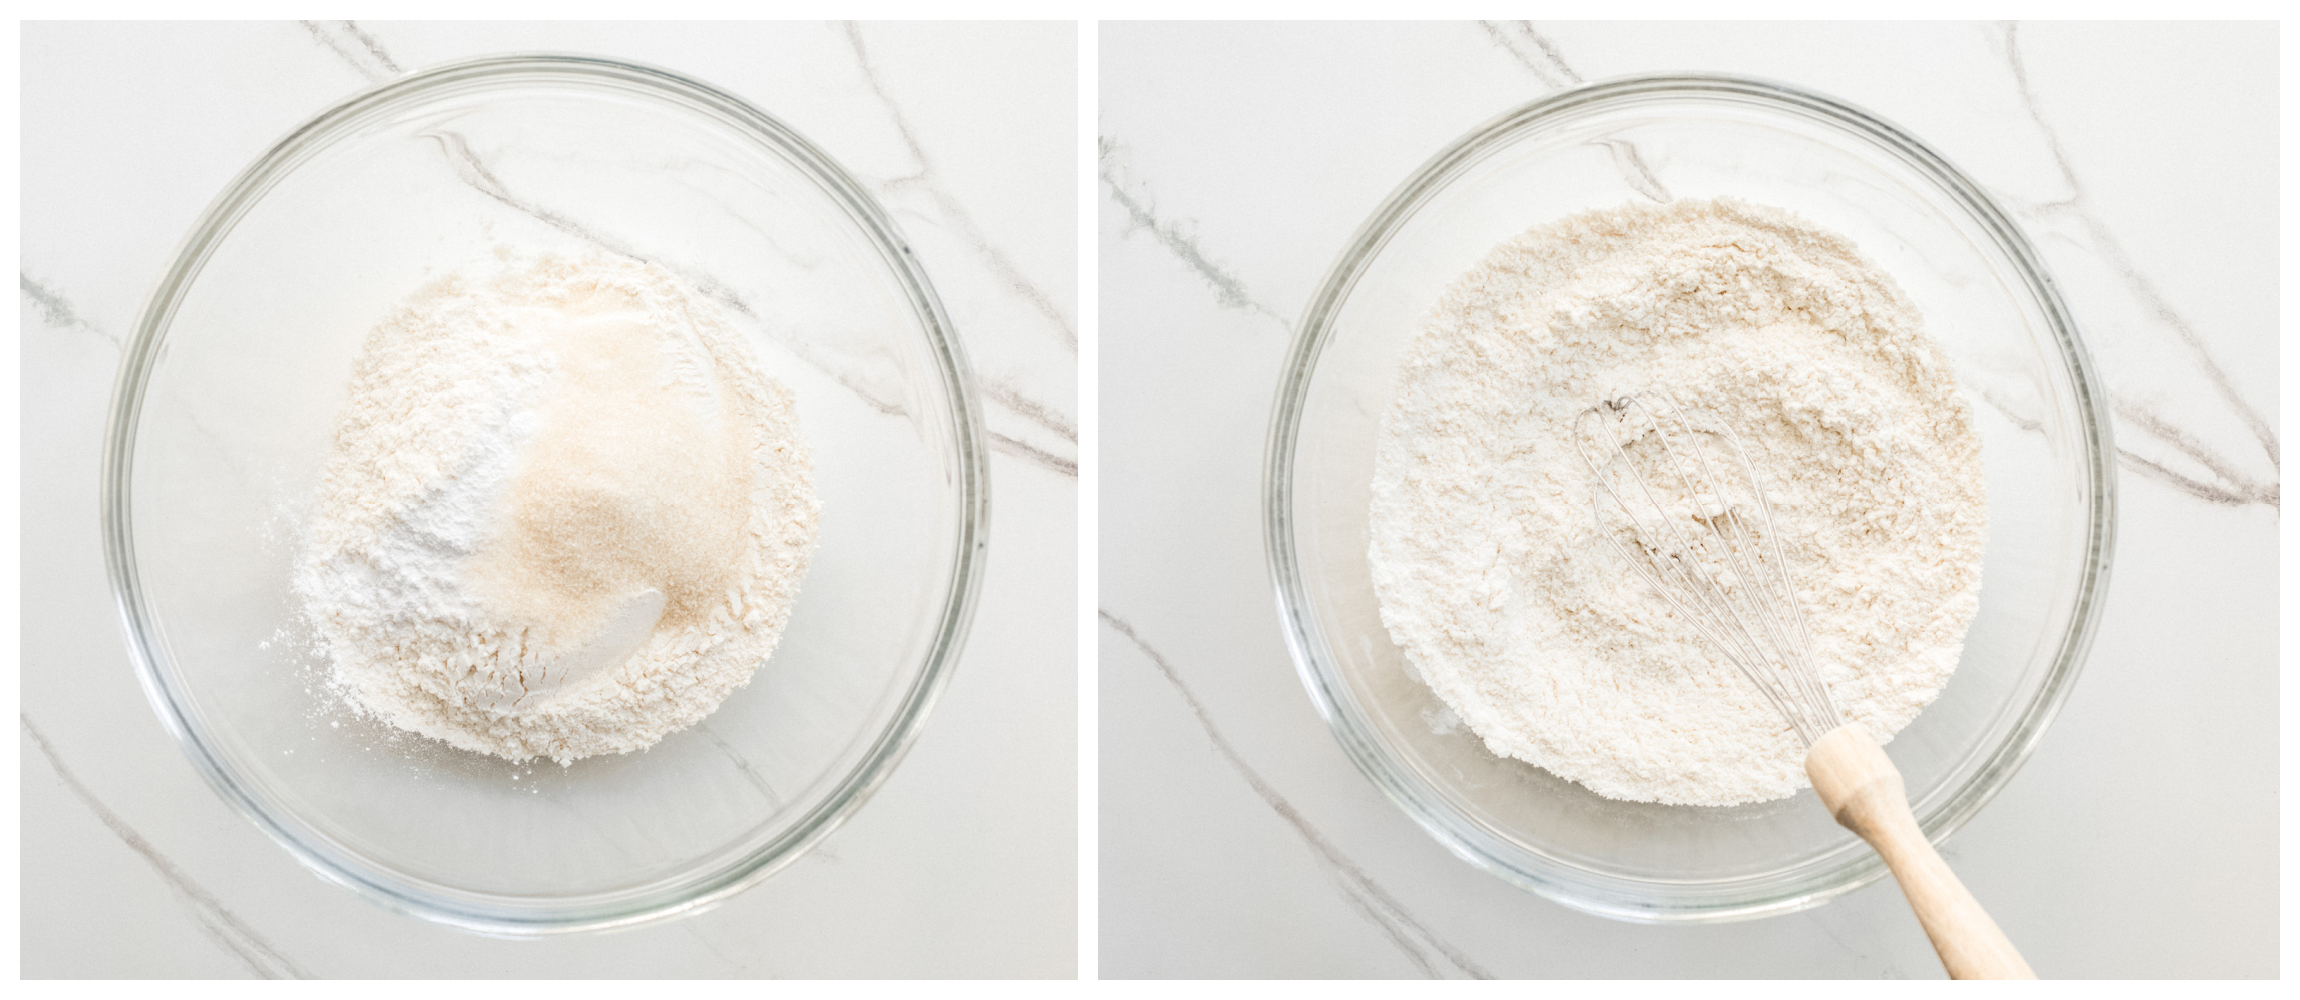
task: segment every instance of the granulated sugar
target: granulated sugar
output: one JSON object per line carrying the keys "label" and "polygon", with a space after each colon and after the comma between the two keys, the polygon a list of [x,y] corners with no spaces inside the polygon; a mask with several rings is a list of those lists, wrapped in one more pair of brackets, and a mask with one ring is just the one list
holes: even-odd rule
{"label": "granulated sugar", "polygon": [[357,364],[295,580],[337,685],[357,707],[404,729],[511,760],[575,758],[644,748],[708,715],[766,659],[778,641],[815,541],[817,507],[789,393],[762,374],[742,339],[665,270],[624,259],[543,257],[434,281],[372,333]]}
{"label": "granulated sugar", "polygon": [[1950,677],[1977,606],[1986,509],[1978,439],[1943,354],[1900,289],[1845,240],[1779,210],[1722,199],[1594,211],[1535,228],[1499,246],[1449,287],[1412,342],[1379,440],[1369,550],[1384,623],[1425,681],[1495,753],[1525,760],[1613,799],[1726,805],[1780,798],[1806,786],[1802,744],[1744,677],[1666,607],[1597,534],[1591,475],[1573,446],[1574,418],[1598,400],[1659,388],[1683,405],[1713,411],[1738,432],[1764,467],[1824,679],[1847,719],[1886,741],[1933,701]]}

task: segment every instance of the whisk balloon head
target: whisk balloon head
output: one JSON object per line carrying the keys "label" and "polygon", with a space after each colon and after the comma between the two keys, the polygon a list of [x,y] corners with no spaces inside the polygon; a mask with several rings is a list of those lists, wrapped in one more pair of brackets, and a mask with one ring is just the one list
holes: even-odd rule
{"label": "whisk balloon head", "polygon": [[1801,603],[1790,574],[1763,479],[1736,433],[1714,412],[1680,407],[1663,392],[1650,391],[1603,401],[1580,414],[1574,429],[1575,443],[1593,475],[1598,531],[1632,570],[1649,583],[1674,613],[1728,659],[1793,727],[1807,747],[1844,722],[1818,673]]}

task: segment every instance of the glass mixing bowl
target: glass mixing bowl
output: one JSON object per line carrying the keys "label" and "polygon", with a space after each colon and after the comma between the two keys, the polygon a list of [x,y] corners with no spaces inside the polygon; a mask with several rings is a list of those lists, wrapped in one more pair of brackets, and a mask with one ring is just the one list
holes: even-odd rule
{"label": "glass mixing bowl", "polygon": [[[978,406],[960,345],[923,270],[886,213],[852,176],[787,126],[731,94],[660,69],[589,57],[521,54],[426,69],[346,101],[293,131],[239,176],[200,218],[142,312],[118,382],[102,476],[107,558],[131,653],[154,708],[219,793],[318,874],[416,916],[485,933],[517,935],[624,926],[701,909],[763,879],[827,835],[883,781],[915,737],[958,652],[981,576],[988,485]],[[331,697],[289,584],[292,562],[358,350],[375,322],[424,283],[498,246],[622,253],[666,265],[719,304],[771,375],[793,392],[821,506],[819,546],[778,649],[713,716],[641,753],[524,766],[451,748],[355,715]]]}
{"label": "glass mixing bowl", "polygon": [[1842,102],[1787,86],[1724,76],[1650,76],[1589,85],[1520,107],[1476,129],[1426,163],[1356,232],[1307,307],[1279,390],[1268,448],[1264,498],[1267,553],[1288,642],[1303,682],[1349,757],[1401,807],[1452,852],[1504,879],[1581,911],[1637,921],[1723,921],[1798,911],[1863,885],[1885,873],[1873,851],[1834,823],[1808,790],[1788,799],[1723,809],[1609,801],[1524,762],[1496,757],[1470,732],[1432,724],[1443,704],[1414,674],[1382,625],[1368,569],[1368,513],[1377,435],[1402,351],[1443,288],[1498,243],[1537,223],[1639,199],[1728,196],[1789,209],[1849,237],[1911,296],[1951,358],[1983,439],[1990,515],[1980,606],[1957,670],[1937,701],[1889,744],[1922,827],[1936,841],[1955,831],[2002,788],[2039,739],[2075,679],[2104,597],[2113,525],[2113,454],[2105,399],[2077,331],[2036,254],[2012,221],[1970,180],[1904,131]]}

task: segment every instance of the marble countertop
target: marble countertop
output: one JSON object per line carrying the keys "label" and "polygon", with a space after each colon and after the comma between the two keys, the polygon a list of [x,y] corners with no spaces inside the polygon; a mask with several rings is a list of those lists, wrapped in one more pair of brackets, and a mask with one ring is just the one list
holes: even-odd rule
{"label": "marble countertop", "polygon": [[1929,141],[2015,213],[2059,279],[2112,396],[2119,465],[2117,547],[2106,613],[2080,681],[2034,756],[2004,792],[1944,846],[1951,862],[2043,977],[2260,977],[2278,974],[2277,33],[2271,24],[1107,24],[1100,26],[1099,966],[1102,976],[1597,977],[1939,977],[1940,964],[1890,881],[1794,916],[1715,926],[1639,926],[1583,915],[1514,888],[1450,856],[1354,769],[1314,711],[1288,660],[1263,563],[1259,498],[1264,431],[1293,320],[1344,241],[1389,191],[1439,148],[1496,113],[1576,83],[1637,72],[1710,69],[1787,80],[1865,106]]}
{"label": "marble countertop", "polygon": [[[21,346],[22,360],[22,974],[27,977],[581,977],[1073,976],[1076,972],[1076,817],[1077,187],[1076,29],[1074,25],[278,23],[25,25],[22,30]],[[527,50],[591,52],[655,63],[732,90],[787,121],[870,185],[911,239],[960,331],[984,389],[994,496],[987,578],[964,655],[915,748],[868,804],[801,862],[702,915],[625,933],[536,941],[487,940],[395,914],[315,878],[211,792],[151,712],[128,661],[102,566],[97,514],[98,455],[120,347],[147,292],[199,212],[241,168],[293,126],[334,102],[411,69],[477,54]]]}

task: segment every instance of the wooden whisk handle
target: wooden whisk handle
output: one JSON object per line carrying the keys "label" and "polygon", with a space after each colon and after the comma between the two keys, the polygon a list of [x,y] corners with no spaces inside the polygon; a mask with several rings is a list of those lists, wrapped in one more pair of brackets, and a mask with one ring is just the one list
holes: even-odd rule
{"label": "wooden whisk handle", "polygon": [[1886,862],[1952,979],[2032,979],[2037,978],[2016,949],[1949,868],[1924,835],[1909,806],[1903,778],[1879,745],[1861,728],[1849,724],[1827,734],[1810,748],[1805,767],[1819,796],[1838,822],[1868,842]]}

